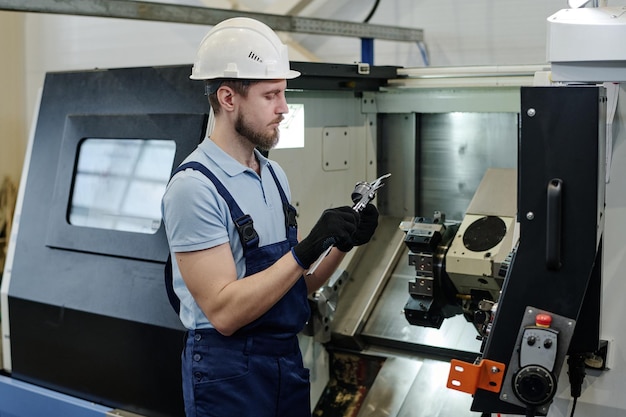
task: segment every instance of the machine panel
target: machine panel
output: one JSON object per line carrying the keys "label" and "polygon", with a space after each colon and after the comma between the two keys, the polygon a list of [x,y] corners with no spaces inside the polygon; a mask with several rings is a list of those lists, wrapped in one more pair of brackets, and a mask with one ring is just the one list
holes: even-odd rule
{"label": "machine panel", "polygon": [[[170,171],[204,138],[209,104],[199,88],[188,80],[189,67],[175,67],[126,69],[47,74],[33,143],[12,267],[8,296],[10,328],[11,371],[14,377],[92,401],[151,415],[176,415],[183,408],[180,396],[171,394],[180,391],[179,358],[183,329],[168,303],[163,284],[163,265],[168,253],[165,235],[160,219],[151,221],[147,233],[80,224],[71,211],[80,201],[74,194],[103,193],[93,182],[85,186],[78,184],[77,173],[92,174],[107,162],[106,155],[96,155],[79,169],[79,150],[88,139],[141,143],[152,140],[173,142],[175,149],[163,166],[150,167],[151,163],[163,163],[161,159],[147,160],[147,170],[169,178]],[[100,168],[101,176],[117,177],[120,181],[110,183],[111,187],[125,189],[126,202],[137,197],[138,189],[130,186],[142,176],[120,175],[109,166]],[[160,199],[143,199],[134,202],[143,212],[160,213]],[[143,175],[143,184],[155,184],[155,176]],[[91,206],[80,210],[93,213],[103,207]],[[139,160],[129,160],[129,167],[139,167]],[[157,181],[157,188],[165,185]]]}
{"label": "machine panel", "polygon": [[[518,201],[518,217],[520,224],[520,242],[508,271],[492,329],[482,357],[509,365],[507,372],[516,372],[516,357],[518,336],[524,327],[523,318],[528,305],[566,319],[562,323],[577,323],[572,339],[561,337],[560,355],[555,358],[553,369],[549,372],[551,380],[558,378],[565,353],[576,354],[596,351],[599,346],[600,275],[602,259],[602,234],[604,227],[604,163],[606,100],[604,89],[592,86],[522,88]],[[504,392],[500,394],[478,390],[474,399],[472,410],[532,415],[546,413],[552,397],[547,395],[538,403],[518,392],[518,398],[508,398]],[[563,334],[568,324],[553,324],[551,328]],[[533,388],[538,391],[552,390],[547,384]],[[518,373],[512,376],[507,373],[507,380],[521,378]]]}

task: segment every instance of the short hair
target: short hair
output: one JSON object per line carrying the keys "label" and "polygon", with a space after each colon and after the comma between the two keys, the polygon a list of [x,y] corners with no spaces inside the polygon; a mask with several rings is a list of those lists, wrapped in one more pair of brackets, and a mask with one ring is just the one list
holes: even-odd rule
{"label": "short hair", "polygon": [[217,97],[217,90],[222,86],[226,86],[234,90],[238,94],[244,97],[247,97],[249,87],[260,80],[228,79],[223,79],[221,80],[212,80],[206,82],[206,90],[211,108],[213,109],[214,114],[218,114],[221,109],[221,106]]}

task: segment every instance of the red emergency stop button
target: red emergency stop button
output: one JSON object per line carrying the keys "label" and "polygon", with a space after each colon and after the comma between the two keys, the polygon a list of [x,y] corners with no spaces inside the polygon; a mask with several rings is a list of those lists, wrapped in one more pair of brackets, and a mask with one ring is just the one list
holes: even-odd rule
{"label": "red emergency stop button", "polygon": [[550,327],[552,321],[552,317],[549,314],[541,313],[536,315],[536,326],[541,327],[546,327],[546,328]]}

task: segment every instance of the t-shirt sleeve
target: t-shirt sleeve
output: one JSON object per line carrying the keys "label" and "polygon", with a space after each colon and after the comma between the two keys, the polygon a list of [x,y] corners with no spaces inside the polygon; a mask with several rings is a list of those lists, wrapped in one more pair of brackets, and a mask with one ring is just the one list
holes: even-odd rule
{"label": "t-shirt sleeve", "polygon": [[229,241],[227,225],[229,213],[227,204],[219,194],[212,183],[197,177],[197,173],[182,173],[174,177],[168,185],[162,201],[163,219],[169,244],[174,252],[187,252],[211,248]]}

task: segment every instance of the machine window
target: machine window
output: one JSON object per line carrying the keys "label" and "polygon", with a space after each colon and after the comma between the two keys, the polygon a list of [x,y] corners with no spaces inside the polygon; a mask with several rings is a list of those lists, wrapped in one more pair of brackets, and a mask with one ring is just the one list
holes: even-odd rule
{"label": "machine window", "polygon": [[151,234],[156,233],[161,223],[160,203],[171,172],[177,144],[172,140],[138,139],[116,139],[88,138],[81,141],[78,153],[78,158],[70,204],[69,223],[76,226]]}
{"label": "machine window", "polygon": [[304,122],[304,104],[297,104],[288,104],[289,111],[280,125],[280,139],[275,149],[298,148],[304,148],[304,142],[305,127]]}

